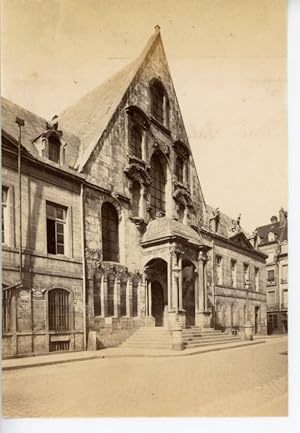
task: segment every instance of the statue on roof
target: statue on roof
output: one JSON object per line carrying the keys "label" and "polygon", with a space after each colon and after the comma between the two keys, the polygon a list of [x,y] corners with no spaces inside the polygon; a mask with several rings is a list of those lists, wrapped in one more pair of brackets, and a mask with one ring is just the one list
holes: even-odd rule
{"label": "statue on roof", "polygon": [[218,207],[213,211],[213,215],[209,220],[209,230],[212,231],[212,230],[216,232],[218,231],[219,224],[220,218],[220,211]]}
{"label": "statue on roof", "polygon": [[234,232],[240,232],[241,230],[240,222],[241,218],[241,213],[239,213],[237,220],[232,220],[232,224],[231,231]]}

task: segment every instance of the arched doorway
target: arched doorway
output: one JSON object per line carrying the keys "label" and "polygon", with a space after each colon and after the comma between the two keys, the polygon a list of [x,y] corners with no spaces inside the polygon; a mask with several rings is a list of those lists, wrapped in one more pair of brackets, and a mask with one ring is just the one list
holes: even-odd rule
{"label": "arched doorway", "polygon": [[154,281],[151,286],[152,307],[152,311],[151,313],[155,320],[155,326],[163,326],[164,304],[164,295],[163,288],[159,282],[158,281]]}
{"label": "arched doorway", "polygon": [[186,327],[190,327],[195,325],[195,283],[194,266],[192,263],[183,261],[182,278],[182,284],[183,304],[183,308],[186,312]]}

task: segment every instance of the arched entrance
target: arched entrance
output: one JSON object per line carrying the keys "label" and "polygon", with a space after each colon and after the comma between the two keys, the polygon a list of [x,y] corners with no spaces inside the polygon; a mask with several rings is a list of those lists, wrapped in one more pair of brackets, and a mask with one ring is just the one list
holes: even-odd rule
{"label": "arched entrance", "polygon": [[154,281],[151,286],[152,304],[152,311],[151,313],[155,320],[155,326],[163,326],[164,303],[164,295],[163,288],[159,282],[158,281]]}
{"label": "arched entrance", "polygon": [[195,325],[195,279],[194,266],[191,262],[183,261],[182,278],[182,282],[183,304],[183,308],[186,312],[186,327],[190,327]]}

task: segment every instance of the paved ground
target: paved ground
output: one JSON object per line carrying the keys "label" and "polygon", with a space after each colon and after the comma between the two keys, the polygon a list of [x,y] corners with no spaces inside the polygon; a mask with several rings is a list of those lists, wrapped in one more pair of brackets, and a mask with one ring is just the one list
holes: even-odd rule
{"label": "paved ground", "polygon": [[186,357],[168,358],[119,358],[87,360],[79,362],[38,367],[7,371],[3,372],[3,415],[13,417],[136,416],[287,416],[287,337],[266,340],[263,344]]}

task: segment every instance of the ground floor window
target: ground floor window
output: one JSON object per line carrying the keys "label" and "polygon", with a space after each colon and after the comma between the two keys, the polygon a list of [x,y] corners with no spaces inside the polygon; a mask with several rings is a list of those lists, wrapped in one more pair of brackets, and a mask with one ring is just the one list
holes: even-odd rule
{"label": "ground floor window", "polygon": [[66,290],[60,289],[56,289],[49,291],[48,300],[48,306],[49,328],[50,331],[65,331],[70,329],[69,310],[69,294]]}
{"label": "ground floor window", "polygon": [[9,332],[11,324],[10,323],[10,310],[11,292],[8,290],[6,290],[2,292],[2,332]]}

